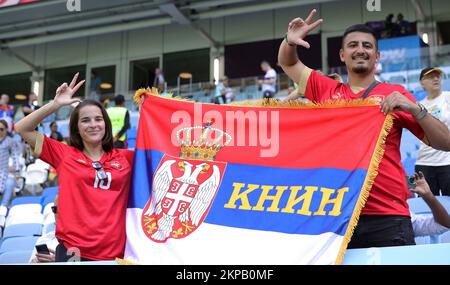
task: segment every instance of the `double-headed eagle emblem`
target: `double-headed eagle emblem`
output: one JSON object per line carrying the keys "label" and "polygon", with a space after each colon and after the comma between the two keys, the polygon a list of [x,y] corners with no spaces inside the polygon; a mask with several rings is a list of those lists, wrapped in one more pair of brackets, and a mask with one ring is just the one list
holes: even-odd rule
{"label": "double-headed eagle emblem", "polygon": [[151,197],[144,209],[141,222],[144,231],[148,238],[156,242],[164,242],[170,238],[180,239],[192,233],[204,220],[217,192],[227,163],[214,161],[216,155],[219,150],[230,143],[232,137],[223,131],[213,127],[208,123],[205,127],[198,126],[183,128],[176,133],[177,141],[181,148],[180,157],[178,158],[165,154],[160,163],[158,168],[153,177]]}

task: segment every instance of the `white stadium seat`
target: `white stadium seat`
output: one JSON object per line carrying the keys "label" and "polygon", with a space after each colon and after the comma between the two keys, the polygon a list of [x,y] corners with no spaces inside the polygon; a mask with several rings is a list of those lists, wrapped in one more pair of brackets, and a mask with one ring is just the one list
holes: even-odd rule
{"label": "white stadium seat", "polygon": [[23,214],[28,214],[41,213],[42,209],[42,206],[39,204],[19,204],[21,205],[16,205],[10,208],[9,214],[7,215],[12,216],[18,213]]}
{"label": "white stadium seat", "polygon": [[35,213],[33,214],[26,214],[24,215],[20,214],[12,215],[8,215],[7,219],[6,220],[5,227],[8,227],[9,225],[27,223],[43,223],[43,215],[40,213]]}

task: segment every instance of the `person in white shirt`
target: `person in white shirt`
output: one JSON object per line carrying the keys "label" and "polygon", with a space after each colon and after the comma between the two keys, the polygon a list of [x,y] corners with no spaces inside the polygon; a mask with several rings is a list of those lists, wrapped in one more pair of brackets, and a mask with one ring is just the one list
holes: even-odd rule
{"label": "person in white shirt", "polygon": [[[415,171],[422,171],[434,195],[440,195],[440,191],[444,195],[450,195],[450,152],[440,151],[433,148],[421,142],[421,144],[415,166]],[[450,92],[442,91],[441,82],[441,74],[444,72],[438,68],[433,68],[429,67],[422,70],[420,76],[420,82],[424,89],[429,95],[420,102],[434,117],[442,122],[449,128],[450,126]]]}
{"label": "person in white shirt", "polygon": [[450,229],[450,217],[447,211],[444,207],[436,198],[433,194],[422,172],[416,172],[413,176],[415,184],[415,188],[409,189],[413,192],[418,194],[425,201],[432,211],[432,215],[420,214],[415,214],[411,212],[411,219],[414,235],[415,237],[422,236],[435,235],[439,235],[444,233]]}
{"label": "person in white shirt", "polygon": [[276,72],[267,61],[262,61],[261,64],[261,68],[265,73],[264,78],[263,80],[259,80],[258,83],[262,86],[263,98],[272,98],[274,97],[276,92],[277,74]]}
{"label": "person in white shirt", "polygon": [[[38,253],[35,247],[30,258],[29,263],[36,263],[55,262],[55,250],[59,243],[55,235],[55,231],[53,230],[43,235],[36,241],[35,245],[46,244],[49,250],[49,254]],[[55,225],[57,218],[58,200],[58,196],[56,196],[54,201],[54,205],[52,207],[52,211],[55,217]]]}

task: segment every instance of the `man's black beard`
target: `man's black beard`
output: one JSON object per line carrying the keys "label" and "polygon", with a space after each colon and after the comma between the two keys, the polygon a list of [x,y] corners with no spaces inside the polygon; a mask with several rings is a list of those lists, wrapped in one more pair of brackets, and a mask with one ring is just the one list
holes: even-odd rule
{"label": "man's black beard", "polygon": [[369,67],[363,66],[355,66],[357,67],[353,67],[352,70],[354,73],[361,74],[367,73],[369,69],[367,68]]}

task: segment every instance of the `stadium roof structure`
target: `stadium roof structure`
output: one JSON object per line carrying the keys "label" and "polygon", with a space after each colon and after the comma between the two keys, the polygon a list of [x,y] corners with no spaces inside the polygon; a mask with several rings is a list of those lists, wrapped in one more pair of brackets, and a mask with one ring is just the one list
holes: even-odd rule
{"label": "stadium roof structure", "polygon": [[[36,2],[25,5],[12,6],[0,9],[0,39],[2,48],[8,48],[32,45],[57,41],[144,28],[166,25],[173,23],[177,23],[181,25],[190,25],[214,46],[218,45],[210,35],[197,24],[201,20],[294,7],[312,4],[317,5],[328,2],[335,2],[344,0],[280,0],[276,1],[268,0],[167,0],[97,0],[93,1],[73,0],[41,0]],[[75,4],[79,2],[79,7]]]}

